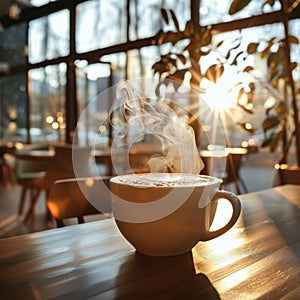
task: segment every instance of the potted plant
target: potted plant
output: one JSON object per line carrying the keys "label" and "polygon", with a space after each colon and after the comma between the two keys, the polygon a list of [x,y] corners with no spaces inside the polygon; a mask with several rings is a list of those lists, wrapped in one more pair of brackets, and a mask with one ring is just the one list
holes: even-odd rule
{"label": "potted plant", "polygon": [[[247,61],[247,57],[258,55],[262,58],[267,60],[268,76],[269,84],[276,89],[283,89],[285,93],[285,98],[266,108],[265,118],[262,124],[264,135],[263,147],[269,146],[271,151],[275,151],[281,145],[281,156],[276,164],[280,178],[280,183],[288,182],[286,173],[291,170],[300,172],[300,138],[298,114],[297,99],[299,92],[296,88],[292,73],[298,63],[291,61],[291,44],[299,44],[298,38],[289,34],[288,22],[290,13],[299,3],[294,0],[279,0],[281,5],[281,15],[285,36],[281,39],[274,37],[267,41],[262,41],[255,43],[249,43],[246,51],[235,52],[239,45],[239,39],[228,51],[226,55],[218,55],[215,62],[203,71],[201,65],[201,59],[213,52],[217,52],[223,42],[214,43],[212,30],[210,26],[203,27],[191,20],[187,22],[184,29],[180,30],[178,21],[173,11],[164,9],[161,10],[163,19],[170,26],[172,22],[175,30],[169,30],[161,33],[157,42],[159,44],[170,42],[175,46],[179,45],[182,41],[186,41],[183,47],[177,51],[173,49],[166,54],[161,55],[160,59],[153,64],[153,71],[158,74],[163,85],[165,79],[171,79],[183,83],[186,74],[190,73],[190,86],[195,89],[199,89],[204,78],[215,83],[223,74],[226,65],[236,66],[237,72],[250,73],[254,70],[251,65],[244,64],[240,69],[238,59],[242,57],[243,62]],[[254,113],[251,106],[255,89],[255,81],[249,81],[247,85],[240,82],[233,83],[233,87],[239,90],[235,105],[247,113]],[[229,14],[234,14],[245,8],[252,0],[233,0],[229,9]],[[288,154],[292,144],[295,144],[296,154],[296,166],[288,166]],[[254,133],[254,126],[240,122],[237,124],[250,133]],[[276,0],[270,1],[266,0],[264,4],[275,5]],[[295,179],[300,177],[293,175],[291,183],[295,183]],[[288,133],[292,127],[292,134]]]}
{"label": "potted plant", "polygon": [[[300,89],[297,90],[293,75],[293,71],[297,66],[297,62],[291,60],[291,44],[299,44],[299,39],[289,33],[289,14],[299,5],[299,1],[289,0],[279,0],[281,7],[281,13],[282,23],[284,27],[284,38],[273,37],[266,42],[266,46],[258,50],[261,43],[249,43],[247,50],[249,55],[255,54],[259,54],[261,58],[266,58],[267,62],[268,76],[269,81],[273,88],[281,90],[283,98],[272,105],[266,107],[266,116],[262,125],[265,139],[261,146],[270,146],[270,151],[274,152],[280,145],[281,149],[281,154],[279,159],[275,166],[278,173],[279,184],[292,183],[300,184],[300,139],[299,116],[299,110],[297,100],[300,94]],[[236,13],[248,5],[252,0],[245,1],[241,0],[233,0],[230,9],[229,13],[232,14]],[[295,163],[290,163],[288,159],[290,150],[293,144],[295,147]],[[274,5],[276,1],[266,1],[265,4]]]}
{"label": "potted plant", "polygon": [[[176,81],[179,85],[183,83],[188,76],[191,89],[191,94],[194,92],[206,92],[202,85],[204,81],[208,81],[214,85],[225,75],[226,71],[229,67],[233,68],[237,78],[242,74],[249,74],[253,69],[245,59],[243,65],[238,65],[238,60],[242,54],[241,52],[237,53],[235,50],[239,47],[241,42],[239,38],[232,41],[232,46],[225,54],[220,50],[223,45],[224,41],[214,41],[213,36],[212,26],[202,26],[197,22],[190,20],[186,23],[184,28],[181,30],[179,23],[172,9],[161,9],[161,13],[164,21],[170,28],[173,24],[173,30],[162,31],[157,41],[158,45],[169,42],[174,46],[168,53],[161,55],[159,60],[154,63],[152,67],[154,74],[158,74],[161,86],[170,80]],[[244,82],[238,80],[231,82],[231,86],[227,86],[227,91],[235,91],[237,107],[247,114],[253,114],[251,102],[252,104],[254,89],[254,81],[250,79]],[[213,53],[214,57],[210,66],[202,67],[201,61],[206,58]],[[245,122],[238,122],[237,124],[249,133],[254,133],[254,129]],[[191,124],[197,136],[198,126],[192,115],[191,118]],[[231,142],[227,141],[228,145]]]}

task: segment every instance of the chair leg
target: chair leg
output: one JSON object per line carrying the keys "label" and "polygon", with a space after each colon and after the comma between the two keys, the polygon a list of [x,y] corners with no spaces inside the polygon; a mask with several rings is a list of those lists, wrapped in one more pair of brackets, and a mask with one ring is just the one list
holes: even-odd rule
{"label": "chair leg", "polygon": [[61,219],[57,219],[55,218],[56,223],[58,228],[64,227],[65,226],[62,220]]}
{"label": "chair leg", "polygon": [[239,179],[246,194],[247,192],[248,194],[248,190],[246,185],[243,179],[240,177]]}
{"label": "chair leg", "polygon": [[50,190],[47,189],[46,192],[45,207],[46,205],[46,221],[48,221],[52,220],[52,215],[47,205],[47,200],[49,197]]}
{"label": "chair leg", "polygon": [[30,219],[28,218],[32,218],[34,213],[34,209],[39,197],[42,190],[39,189],[35,190],[35,194],[33,196],[32,194],[30,206],[28,211],[25,217],[25,220],[24,221],[26,222]]}
{"label": "chair leg", "polygon": [[10,168],[5,162],[0,162],[0,172],[1,170],[0,175],[2,176],[0,176],[4,184],[6,184],[11,183]]}
{"label": "chair leg", "polygon": [[81,224],[86,223],[84,221],[84,217],[83,216],[79,216],[78,218],[77,216],[78,223]]}
{"label": "chair leg", "polygon": [[22,215],[25,201],[26,194],[28,190],[29,189],[25,186],[23,186],[21,191],[21,195],[18,209],[18,214],[21,215]]}
{"label": "chair leg", "polygon": [[236,180],[235,179],[234,183],[236,190],[237,195],[241,194],[241,193],[240,189],[238,185],[238,181]]}

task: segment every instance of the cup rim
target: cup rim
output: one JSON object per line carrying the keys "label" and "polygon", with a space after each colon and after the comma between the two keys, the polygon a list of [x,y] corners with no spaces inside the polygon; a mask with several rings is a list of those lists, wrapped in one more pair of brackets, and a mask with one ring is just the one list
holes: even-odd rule
{"label": "cup rim", "polygon": [[[115,176],[110,178],[110,182],[114,184],[139,188],[175,188],[173,187],[180,188],[188,188],[203,187],[221,183],[222,181],[220,178],[212,176],[199,174],[181,173],[160,173],[143,173],[123,174]],[[191,177],[201,179],[199,182],[195,181],[191,183],[182,183],[178,184],[178,177]],[[163,184],[157,184],[157,179],[151,178],[151,175],[155,175],[159,174],[163,176],[167,175],[169,178],[169,180],[165,180]],[[132,178],[132,177],[136,178],[136,182],[125,182],[126,178]],[[143,176],[143,181],[137,181]],[[171,180],[172,176],[176,179]]]}

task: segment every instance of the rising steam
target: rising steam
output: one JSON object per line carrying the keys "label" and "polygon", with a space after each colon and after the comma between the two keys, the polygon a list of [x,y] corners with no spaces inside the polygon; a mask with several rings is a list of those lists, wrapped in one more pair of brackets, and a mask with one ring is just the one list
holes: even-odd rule
{"label": "rising steam", "polygon": [[127,82],[122,82],[117,88],[116,103],[114,106],[113,117],[118,120],[117,124],[118,128],[114,141],[113,149],[118,149],[118,155],[114,157],[120,157],[119,153],[122,149],[128,155],[132,145],[140,141],[147,136],[152,136],[160,141],[161,145],[161,153],[150,158],[148,164],[152,173],[182,173],[199,174],[204,165],[199,155],[195,140],[193,129],[182,122],[178,117],[176,113],[170,106],[170,102],[162,99],[157,99],[142,96],[136,93]]}

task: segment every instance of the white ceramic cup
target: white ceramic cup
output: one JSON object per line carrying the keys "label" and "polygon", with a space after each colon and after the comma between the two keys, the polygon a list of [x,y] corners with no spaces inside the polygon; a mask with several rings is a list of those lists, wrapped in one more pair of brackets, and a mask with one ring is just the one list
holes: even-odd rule
{"label": "white ceramic cup", "polygon": [[[122,175],[111,178],[110,187],[112,194],[112,207],[116,223],[121,233],[140,253],[153,256],[170,256],[183,254],[188,252],[200,241],[207,241],[222,235],[234,225],[240,215],[241,205],[239,198],[231,192],[219,190],[220,180],[215,177],[200,175],[168,173],[150,173],[148,174],[138,174]],[[214,231],[210,231],[210,227],[214,219],[219,198],[229,200],[232,207],[232,215],[224,226]]]}

